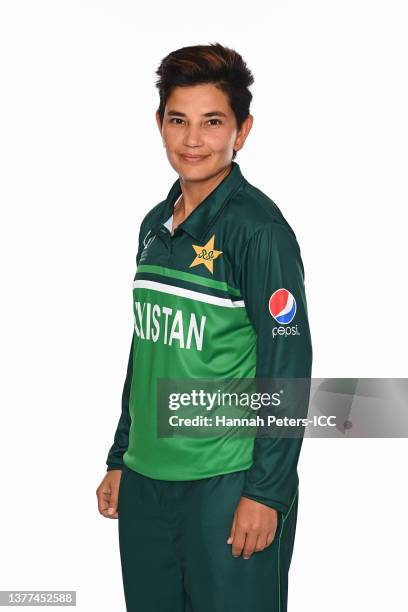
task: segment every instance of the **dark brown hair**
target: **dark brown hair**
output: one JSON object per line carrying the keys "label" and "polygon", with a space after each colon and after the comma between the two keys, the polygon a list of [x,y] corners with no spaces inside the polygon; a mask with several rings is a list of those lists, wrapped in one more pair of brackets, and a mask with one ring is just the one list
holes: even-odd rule
{"label": "dark brown hair", "polygon": [[[161,123],[163,122],[164,113],[166,102],[173,88],[179,86],[188,86],[206,83],[213,83],[226,94],[236,118],[238,131],[248,115],[252,96],[249,87],[254,81],[253,75],[239,53],[218,43],[212,43],[208,45],[199,45],[183,47],[170,53],[162,60],[156,73],[159,77],[155,84],[159,91],[160,101],[158,110]],[[234,150],[232,160],[236,157],[237,151]]]}

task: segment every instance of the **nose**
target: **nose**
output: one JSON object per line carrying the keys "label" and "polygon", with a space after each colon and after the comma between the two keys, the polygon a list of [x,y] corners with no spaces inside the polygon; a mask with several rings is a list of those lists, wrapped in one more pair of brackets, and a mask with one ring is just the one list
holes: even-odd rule
{"label": "nose", "polygon": [[183,144],[186,146],[197,147],[203,145],[201,131],[199,126],[195,126],[189,125],[185,131],[184,135]]}

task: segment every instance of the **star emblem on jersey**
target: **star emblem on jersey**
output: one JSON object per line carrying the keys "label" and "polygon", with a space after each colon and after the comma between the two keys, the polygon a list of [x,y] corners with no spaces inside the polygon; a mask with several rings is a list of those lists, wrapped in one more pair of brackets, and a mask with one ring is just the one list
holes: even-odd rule
{"label": "star emblem on jersey", "polygon": [[216,250],[214,247],[215,236],[214,234],[204,246],[198,245],[192,245],[192,247],[196,253],[196,257],[190,265],[189,268],[202,264],[210,271],[209,272],[213,273],[213,264],[214,260],[218,258],[222,253],[222,251]]}

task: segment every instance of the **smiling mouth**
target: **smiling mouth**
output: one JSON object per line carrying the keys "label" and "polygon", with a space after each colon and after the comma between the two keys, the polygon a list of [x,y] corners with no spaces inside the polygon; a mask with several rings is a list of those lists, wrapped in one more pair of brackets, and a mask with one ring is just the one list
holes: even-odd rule
{"label": "smiling mouth", "polygon": [[184,160],[194,162],[200,161],[206,158],[207,157],[206,155],[194,156],[195,155],[180,154],[180,155]]}

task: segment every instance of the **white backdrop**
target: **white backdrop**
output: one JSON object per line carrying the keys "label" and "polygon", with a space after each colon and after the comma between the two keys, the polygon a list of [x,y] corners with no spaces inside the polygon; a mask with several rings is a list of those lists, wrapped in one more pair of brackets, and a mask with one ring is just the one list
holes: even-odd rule
{"label": "white backdrop", "polygon": [[[254,73],[253,128],[237,160],[245,177],[274,199],[295,231],[302,251],[314,354],[314,377],[407,377],[407,241],[406,232],[408,133],[407,107],[408,7],[403,1],[315,0],[189,3],[112,1],[0,1],[0,94],[1,420],[0,589],[77,589],[78,611],[125,611],[116,522],[98,515],[95,491],[106,470],[105,462],[118,418],[132,330],[132,286],[140,220],[151,207],[165,197],[176,176],[168,164],[154,117],[158,102],[155,71],[164,55],[181,46],[217,42],[238,49]],[[289,612],[406,611],[406,470],[407,440],[330,440],[305,439],[300,462],[300,500],[297,533],[290,575]]]}

